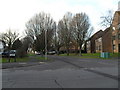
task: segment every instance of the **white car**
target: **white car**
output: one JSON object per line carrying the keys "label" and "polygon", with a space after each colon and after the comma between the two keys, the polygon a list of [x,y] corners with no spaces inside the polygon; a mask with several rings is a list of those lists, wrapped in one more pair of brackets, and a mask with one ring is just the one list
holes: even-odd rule
{"label": "white car", "polygon": [[57,53],[55,51],[51,51],[47,53],[50,55],[53,55]]}
{"label": "white car", "polygon": [[10,50],[9,55],[11,57],[15,57],[16,53],[16,50]]}

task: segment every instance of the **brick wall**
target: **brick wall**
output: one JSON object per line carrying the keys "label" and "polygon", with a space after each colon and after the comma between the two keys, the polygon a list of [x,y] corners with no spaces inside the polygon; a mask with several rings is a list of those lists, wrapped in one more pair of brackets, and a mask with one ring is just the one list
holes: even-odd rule
{"label": "brick wall", "polygon": [[107,28],[104,32],[103,36],[102,37],[102,48],[103,46],[102,51],[105,52],[112,52],[112,30],[109,28]]}
{"label": "brick wall", "polygon": [[97,32],[90,38],[90,49],[91,53],[96,53],[96,47],[95,40],[101,37],[102,37],[103,33],[103,31],[101,30]]}
{"label": "brick wall", "polygon": [[120,33],[120,28],[118,28],[118,25],[120,25],[120,11],[116,11],[114,15],[114,16],[112,24],[113,29],[112,34],[113,37],[115,37],[113,41],[112,41],[114,48],[114,50],[113,51],[117,53],[118,52],[120,52],[120,46],[119,48],[120,40],[118,37],[118,36]]}

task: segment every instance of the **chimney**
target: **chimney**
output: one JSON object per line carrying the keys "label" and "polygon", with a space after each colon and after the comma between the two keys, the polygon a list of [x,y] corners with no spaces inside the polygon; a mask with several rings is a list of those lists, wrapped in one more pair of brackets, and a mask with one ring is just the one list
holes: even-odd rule
{"label": "chimney", "polygon": [[120,11],[120,0],[118,3],[118,11]]}

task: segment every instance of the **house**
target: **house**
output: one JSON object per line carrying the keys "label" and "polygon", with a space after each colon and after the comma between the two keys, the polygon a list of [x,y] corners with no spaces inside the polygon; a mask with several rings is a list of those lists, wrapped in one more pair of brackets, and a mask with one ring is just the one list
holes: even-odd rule
{"label": "house", "polygon": [[108,28],[103,31],[101,30],[97,32],[91,37],[87,43],[87,52],[90,53],[106,52],[113,52],[117,53],[120,52],[120,1],[118,5],[118,10],[115,12],[112,23],[111,27]]}
{"label": "house", "polygon": [[102,38],[102,52],[112,52],[112,31],[110,27],[106,29],[105,28]]}
{"label": "house", "polygon": [[112,40],[113,48],[113,52],[117,53],[120,52],[120,9],[119,7],[118,11],[115,12],[112,24]]}
{"label": "house", "polygon": [[86,43],[86,45],[87,53],[91,53],[91,43],[89,39]]}
{"label": "house", "polygon": [[95,52],[98,53],[102,52],[102,45],[103,47],[102,42],[102,37],[101,37],[95,40]]}
{"label": "house", "polygon": [[101,38],[103,34],[103,32],[104,31],[100,30],[94,34],[87,42],[87,53],[94,53],[99,52],[99,48],[101,48],[99,44],[101,43],[98,44],[97,41],[98,43],[100,39],[98,38]]}
{"label": "house", "polygon": [[103,31],[101,30],[95,33],[90,39],[87,43],[87,53],[94,53],[107,52],[112,52],[112,30],[109,28],[108,28]]}

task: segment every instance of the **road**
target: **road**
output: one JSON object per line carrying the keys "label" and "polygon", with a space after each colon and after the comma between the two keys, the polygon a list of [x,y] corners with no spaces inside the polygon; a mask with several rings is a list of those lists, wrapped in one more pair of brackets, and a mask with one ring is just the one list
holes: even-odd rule
{"label": "road", "polygon": [[2,71],[2,79],[3,77],[2,84],[3,88],[118,88],[118,61],[116,60],[110,60],[92,59],[84,59],[72,57],[62,56],[52,56],[52,55],[47,57],[54,60],[53,62],[47,62],[40,64],[38,64],[31,66],[22,67],[16,68],[17,67],[4,69]]}

